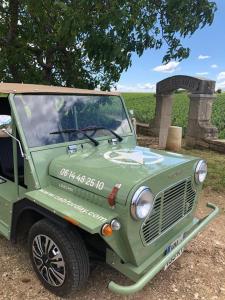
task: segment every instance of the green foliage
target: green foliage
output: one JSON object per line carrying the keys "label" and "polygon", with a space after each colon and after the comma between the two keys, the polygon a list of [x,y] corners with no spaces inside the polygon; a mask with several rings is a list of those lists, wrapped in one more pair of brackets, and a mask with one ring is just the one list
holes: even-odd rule
{"label": "green foliage", "polygon": [[[135,116],[139,122],[148,123],[154,116],[156,99],[152,93],[124,93],[123,95],[127,105],[128,109],[133,109]],[[177,126],[181,126],[183,129],[184,135],[187,127],[187,122],[189,106],[189,99],[186,93],[182,92],[183,93],[174,94],[174,99],[172,115],[172,124]],[[219,129],[219,138],[225,139],[225,93],[217,94],[217,99],[213,102],[212,123]]]}
{"label": "green foliage", "polygon": [[123,96],[126,102],[127,108],[129,109],[133,109],[135,117],[139,122],[148,123],[150,122],[148,121],[154,117],[155,105],[155,98],[153,94],[151,93],[123,93]]}
{"label": "green foliage", "polygon": [[205,0],[166,0],[156,1],[144,0],[134,1],[130,0],[124,1],[116,0],[110,1],[104,0],[37,0],[2,0],[0,4],[0,81],[35,83],[40,83],[93,88],[99,85],[103,89],[108,89],[119,80],[121,73],[131,65],[131,53],[137,53],[140,57],[145,49],[160,49],[164,43],[168,49],[163,58],[164,63],[174,59],[180,60],[189,56],[189,49],[182,46],[181,39],[190,36],[198,29],[212,23],[216,6],[213,1]]}
{"label": "green foliage", "polygon": [[218,128],[219,132],[219,138],[224,139],[225,139],[225,93],[221,93],[223,94],[218,94],[217,97],[216,101],[213,104],[212,121],[214,125]]}
{"label": "green foliage", "polygon": [[174,104],[173,102],[172,119],[172,124],[176,126],[179,126],[183,128],[183,134],[187,133],[186,132],[187,124],[187,119],[189,108],[189,99],[186,93],[179,93],[175,95]]}

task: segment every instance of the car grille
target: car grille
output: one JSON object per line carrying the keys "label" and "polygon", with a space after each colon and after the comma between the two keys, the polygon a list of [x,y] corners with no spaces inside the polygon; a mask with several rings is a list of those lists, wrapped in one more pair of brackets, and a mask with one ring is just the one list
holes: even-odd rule
{"label": "car grille", "polygon": [[164,232],[179,220],[189,213],[192,209],[194,204],[196,194],[192,187],[191,179],[189,178],[178,183],[172,186],[167,189],[157,197],[155,201],[153,210],[151,214],[148,218],[143,224],[142,229],[142,236],[145,243],[148,244],[158,236]]}

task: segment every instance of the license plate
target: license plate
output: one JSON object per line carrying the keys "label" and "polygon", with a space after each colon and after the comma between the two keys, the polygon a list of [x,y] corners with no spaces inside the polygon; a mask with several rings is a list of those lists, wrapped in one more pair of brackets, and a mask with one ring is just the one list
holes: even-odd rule
{"label": "license plate", "polygon": [[[183,241],[184,236],[182,235],[172,243],[166,248],[165,253],[166,255],[170,253],[173,249]],[[182,248],[164,267],[164,271],[165,270],[181,256],[184,250],[184,248]]]}

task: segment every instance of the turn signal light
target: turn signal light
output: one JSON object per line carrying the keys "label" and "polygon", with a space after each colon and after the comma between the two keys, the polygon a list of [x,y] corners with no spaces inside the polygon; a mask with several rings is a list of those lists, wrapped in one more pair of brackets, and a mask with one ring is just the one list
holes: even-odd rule
{"label": "turn signal light", "polygon": [[111,236],[113,232],[112,228],[110,224],[105,224],[102,228],[101,232],[103,236]]}

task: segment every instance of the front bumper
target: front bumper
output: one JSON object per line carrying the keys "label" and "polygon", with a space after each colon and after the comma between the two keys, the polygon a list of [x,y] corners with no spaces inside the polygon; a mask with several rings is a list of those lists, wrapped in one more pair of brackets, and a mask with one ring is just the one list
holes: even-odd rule
{"label": "front bumper", "polygon": [[187,243],[193,239],[212,219],[216,217],[216,216],[219,212],[219,208],[214,205],[215,204],[208,203],[206,206],[214,210],[209,214],[209,215],[199,220],[198,221],[194,227],[179,245],[178,245],[168,254],[148,271],[135,283],[131,285],[127,286],[123,286],[116,283],[112,281],[109,283],[108,287],[111,291],[122,295],[126,295],[131,294],[137,292],[143,288],[168,262],[184,247],[185,247]]}

